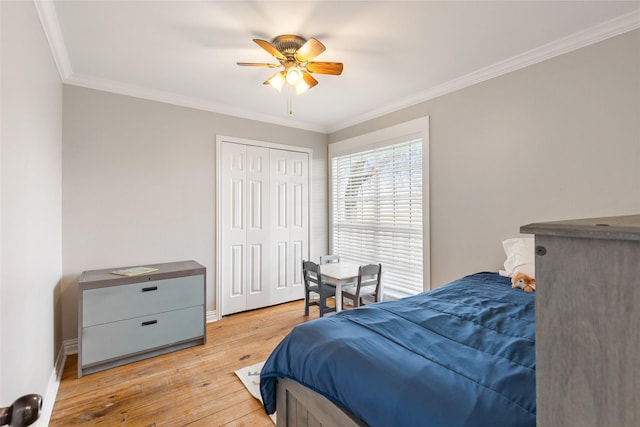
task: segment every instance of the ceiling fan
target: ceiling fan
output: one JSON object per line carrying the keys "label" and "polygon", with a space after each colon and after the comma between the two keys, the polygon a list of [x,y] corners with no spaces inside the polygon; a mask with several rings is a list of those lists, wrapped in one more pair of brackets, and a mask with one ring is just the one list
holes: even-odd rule
{"label": "ceiling fan", "polygon": [[326,50],[325,46],[314,37],[307,40],[300,36],[291,34],[278,35],[270,42],[259,39],[252,40],[278,60],[280,64],[266,63],[254,63],[238,62],[237,65],[244,66],[253,66],[273,68],[283,67],[262,84],[270,85],[280,92],[285,82],[296,88],[296,94],[302,93],[315,86],[319,82],[309,73],[336,75],[341,75],[344,64],[336,62],[316,62],[311,60]]}

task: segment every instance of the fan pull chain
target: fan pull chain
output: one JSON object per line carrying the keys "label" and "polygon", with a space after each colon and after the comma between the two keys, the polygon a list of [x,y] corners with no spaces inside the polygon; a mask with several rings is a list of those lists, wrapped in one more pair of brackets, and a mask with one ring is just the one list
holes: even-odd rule
{"label": "fan pull chain", "polygon": [[289,115],[293,115],[292,98],[291,92],[291,88],[287,85],[285,88],[287,99],[287,111]]}

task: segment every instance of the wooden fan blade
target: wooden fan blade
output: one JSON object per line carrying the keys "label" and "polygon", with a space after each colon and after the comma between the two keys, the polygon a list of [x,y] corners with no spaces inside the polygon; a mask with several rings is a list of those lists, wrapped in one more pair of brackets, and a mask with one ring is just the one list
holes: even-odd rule
{"label": "wooden fan blade", "polygon": [[315,57],[326,50],[326,48],[321,42],[314,38],[310,38],[296,51],[295,56],[296,59],[301,62],[305,62]]}
{"label": "wooden fan blade", "polygon": [[280,60],[285,59],[285,57],[274,45],[269,42],[264,40],[258,39],[253,39],[253,41],[276,58]]}
{"label": "wooden fan blade", "polygon": [[274,68],[282,66],[280,64],[260,63],[253,63],[241,62],[237,62],[237,65],[242,66],[254,66],[263,67]]}
{"label": "wooden fan blade", "polygon": [[343,64],[336,62],[310,62],[306,64],[307,70],[312,73],[325,74],[336,75],[340,75],[343,70]]}
{"label": "wooden fan blade", "polygon": [[303,79],[305,83],[309,86],[309,89],[314,87],[314,86],[318,84],[318,82],[315,78],[305,71],[303,69],[302,73]]}

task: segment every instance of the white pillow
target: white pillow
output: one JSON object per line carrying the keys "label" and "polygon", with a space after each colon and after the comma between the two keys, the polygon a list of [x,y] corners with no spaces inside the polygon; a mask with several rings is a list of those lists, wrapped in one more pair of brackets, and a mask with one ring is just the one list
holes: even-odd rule
{"label": "white pillow", "polygon": [[518,272],[526,274],[531,277],[535,277],[535,237],[521,237],[519,238],[513,238],[505,240],[502,243],[507,258],[504,263],[505,270],[500,270],[500,275],[505,276],[512,277]]}

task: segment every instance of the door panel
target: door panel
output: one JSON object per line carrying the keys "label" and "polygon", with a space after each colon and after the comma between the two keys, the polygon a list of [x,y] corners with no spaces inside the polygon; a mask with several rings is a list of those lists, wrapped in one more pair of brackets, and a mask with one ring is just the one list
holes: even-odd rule
{"label": "door panel", "polygon": [[275,150],[271,152],[271,168],[270,181],[271,193],[274,198],[272,206],[273,219],[272,224],[273,238],[271,243],[273,248],[273,258],[272,263],[277,269],[272,275],[272,279],[275,284],[271,297],[272,304],[276,304],[289,301],[290,286],[289,279],[290,278],[289,265],[290,242],[289,241],[290,230],[288,218],[289,216],[289,208],[288,204],[289,194],[289,181],[288,168],[289,152],[281,150]]}
{"label": "door panel", "polygon": [[308,216],[309,191],[308,154],[281,150],[272,150],[271,155],[271,161],[272,169],[270,186],[275,197],[273,213],[277,220],[272,222],[275,235],[277,240],[271,243],[276,245],[274,264],[279,269],[274,279],[277,284],[275,295],[272,294],[272,303],[278,303],[304,298],[304,290],[302,281],[301,264],[303,259],[309,259],[308,246],[309,225]]}
{"label": "door panel", "polygon": [[222,301],[223,315],[245,310],[246,304],[245,258],[246,232],[245,186],[246,182],[246,147],[240,144],[226,143],[221,145],[219,166],[224,179],[220,187],[222,204],[223,208],[220,210],[222,231],[221,236],[221,258],[223,267],[221,271]]}
{"label": "door panel", "polygon": [[290,290],[289,296],[290,300],[298,299],[304,297],[304,288],[302,280],[301,264],[303,259],[309,260],[309,159],[307,153],[293,152],[289,152],[292,173],[289,179],[292,195],[292,202],[289,206],[291,213],[290,241],[294,247],[292,251],[292,264]]}
{"label": "door panel", "polygon": [[270,265],[268,261],[264,259],[266,252],[262,249],[267,247],[271,236],[269,228],[268,230],[270,201],[269,195],[263,190],[269,188],[269,167],[270,149],[263,147],[247,146],[247,180],[249,184],[248,208],[249,224],[246,236],[246,243],[248,247],[249,258],[246,267],[248,280],[247,289],[246,310],[268,306],[270,302],[270,292],[269,287],[265,286],[269,273]]}
{"label": "door panel", "polygon": [[263,285],[263,279],[262,275],[263,267],[263,263],[262,244],[253,244],[249,246],[249,258],[248,262],[249,266],[249,293],[254,295],[258,293],[264,292]]}
{"label": "door panel", "polygon": [[230,267],[231,275],[230,298],[244,297],[244,245],[235,245],[231,247],[231,263]]}

